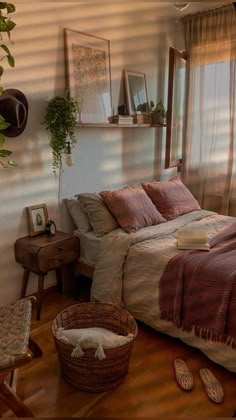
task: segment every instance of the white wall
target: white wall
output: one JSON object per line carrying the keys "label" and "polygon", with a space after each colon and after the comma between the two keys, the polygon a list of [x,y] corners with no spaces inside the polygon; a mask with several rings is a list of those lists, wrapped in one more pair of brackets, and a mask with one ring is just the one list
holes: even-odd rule
{"label": "white wall", "polygon": [[[24,132],[18,137],[7,140],[6,146],[14,151],[13,157],[18,163],[18,169],[1,169],[0,180],[1,201],[0,212],[0,305],[19,297],[23,268],[14,260],[14,243],[17,238],[29,234],[25,207],[46,202],[50,217],[54,219],[59,227],[61,226],[59,203],[63,197],[69,197],[75,193],[116,187],[145,180],[168,178],[171,172],[164,170],[165,129],[123,129],[83,128],[76,131],[79,141],[73,153],[74,166],[65,167],[60,180],[55,178],[52,172],[51,155],[47,134],[41,123],[43,118],[46,100],[64,91],[65,85],[63,28],[68,28],[104,37],[111,41],[111,67],[113,108],[117,108],[121,87],[121,75],[123,69],[146,72],[149,100],[156,100],[162,97],[167,106],[168,46],[183,47],[181,32],[176,20],[170,21],[156,2],[87,3],[73,2],[15,2],[16,11],[12,17],[18,25],[11,34],[15,44],[10,47],[16,61],[16,69],[6,69],[2,81],[4,88],[14,87],[23,91],[28,98],[29,106],[28,124]],[[29,292],[36,291],[36,277],[31,274]],[[46,287],[55,283],[54,273],[50,273],[46,280]]]}

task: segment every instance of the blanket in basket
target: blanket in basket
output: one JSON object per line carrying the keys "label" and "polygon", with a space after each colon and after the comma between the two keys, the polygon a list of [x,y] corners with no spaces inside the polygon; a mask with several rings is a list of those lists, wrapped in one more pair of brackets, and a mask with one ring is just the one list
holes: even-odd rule
{"label": "blanket in basket", "polygon": [[192,250],[190,251],[181,251],[170,260],[160,280],[160,304],[161,318],[173,322],[176,326],[181,327],[187,331],[193,331],[197,336],[215,341],[225,342],[233,347],[236,347],[236,223],[233,223],[214,237],[210,242],[210,252]]}

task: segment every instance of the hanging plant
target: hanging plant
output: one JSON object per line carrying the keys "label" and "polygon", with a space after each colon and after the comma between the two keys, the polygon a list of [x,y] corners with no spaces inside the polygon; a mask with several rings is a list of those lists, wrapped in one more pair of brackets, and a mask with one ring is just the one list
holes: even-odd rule
{"label": "hanging plant", "polygon": [[78,141],[74,133],[77,117],[79,110],[78,104],[75,99],[70,97],[69,92],[67,92],[62,96],[57,96],[50,100],[47,104],[45,116],[43,122],[49,134],[50,143],[51,149],[52,147],[53,163],[52,162],[54,174],[59,169],[60,171],[62,164],[62,156],[66,154],[68,149],[68,140],[73,147]]}
{"label": "hanging plant", "polygon": [[[16,24],[11,19],[8,14],[15,12],[15,7],[12,3],[0,2],[0,50],[2,54],[0,57],[1,62],[6,59],[10,67],[15,67],[15,61],[7,45],[3,41],[3,34],[7,34],[9,40],[10,42],[10,35],[11,31],[15,28]],[[18,166],[14,160],[6,160],[12,153],[10,150],[2,148],[5,142],[5,137],[1,130],[4,130],[9,127],[9,123],[5,121],[4,117],[0,114],[0,164],[3,168],[7,168],[9,166]],[[4,72],[4,68],[3,65],[0,65],[0,80]],[[0,86],[0,95],[1,95],[4,87]]]}
{"label": "hanging plant", "polygon": [[[3,146],[5,142],[5,138],[3,134],[1,132],[0,135],[0,165],[4,168],[6,168],[10,166],[17,166],[17,163],[13,160],[6,160],[12,153],[10,150],[3,148]],[[10,125],[10,124],[6,122],[2,115],[0,115],[0,131],[5,129],[9,127]]]}

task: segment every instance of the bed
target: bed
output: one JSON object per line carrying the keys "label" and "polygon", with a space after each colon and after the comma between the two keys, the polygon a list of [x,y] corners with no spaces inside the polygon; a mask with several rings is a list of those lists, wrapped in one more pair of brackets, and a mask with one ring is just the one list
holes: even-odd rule
{"label": "bed", "polygon": [[[106,216],[102,211],[99,217],[105,224],[99,232],[90,228],[86,233],[75,231],[83,244],[84,236],[87,241],[82,259],[84,264],[88,262],[93,268],[92,274],[93,278],[91,293],[91,300],[112,303],[119,306],[124,306],[136,319],[141,321],[158,331],[180,339],[187,344],[201,350],[207,357],[231,371],[236,372],[236,351],[230,342],[220,342],[198,336],[192,331],[176,327],[172,322],[162,319],[160,315],[160,281],[168,263],[179,252],[176,246],[176,235],[180,228],[197,226],[207,230],[209,241],[236,221],[234,217],[220,215],[214,212],[201,209],[193,198],[189,206],[189,197],[183,197],[179,189],[177,196],[171,198],[172,202],[165,203],[163,208],[160,204],[160,196],[158,196],[158,204],[162,211],[161,215],[171,214],[170,218],[158,223],[155,222],[156,215],[149,211],[149,218],[144,211],[140,220],[140,208],[142,213],[142,202],[140,206],[140,198],[137,206],[139,219],[127,217],[129,210],[136,207],[135,200],[133,196],[134,192],[127,188],[126,195],[131,194],[132,198],[127,209],[125,205],[118,205],[118,210],[111,205],[114,201],[114,196],[110,202],[110,192],[106,192],[99,197],[106,203],[105,209],[115,218],[115,222],[110,219],[108,224]],[[89,237],[92,242],[95,237],[95,247],[92,254],[87,251],[89,247]],[[125,208],[126,217],[122,221],[121,208]],[[119,203],[120,196],[115,196],[116,208]],[[178,187],[184,188],[181,182],[177,180]],[[159,188],[161,183],[154,183],[155,188]],[[163,186],[169,182],[173,179],[163,182]],[[93,223],[93,217],[88,220]]]}

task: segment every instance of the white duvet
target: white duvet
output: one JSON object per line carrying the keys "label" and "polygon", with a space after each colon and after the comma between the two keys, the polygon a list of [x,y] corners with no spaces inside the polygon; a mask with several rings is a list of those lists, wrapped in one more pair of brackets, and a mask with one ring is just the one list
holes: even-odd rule
{"label": "white duvet", "polygon": [[178,229],[184,226],[203,226],[207,231],[209,239],[222,229],[235,221],[234,217],[225,216],[204,210],[198,210],[178,217],[171,221],[162,224],[144,228],[133,234],[128,234],[121,229],[117,229],[104,237],[102,242],[98,261],[95,268],[91,292],[91,299],[114,304],[119,306],[124,305],[129,312],[137,319],[142,321],[157,330],[179,338],[190,345],[198,348],[214,361],[232,371],[236,372],[236,350],[224,344],[208,341],[195,337],[193,333],[186,332],[175,327],[171,322],[160,320],[159,299],[159,281],[169,259],[177,253],[176,242],[176,236]]}

